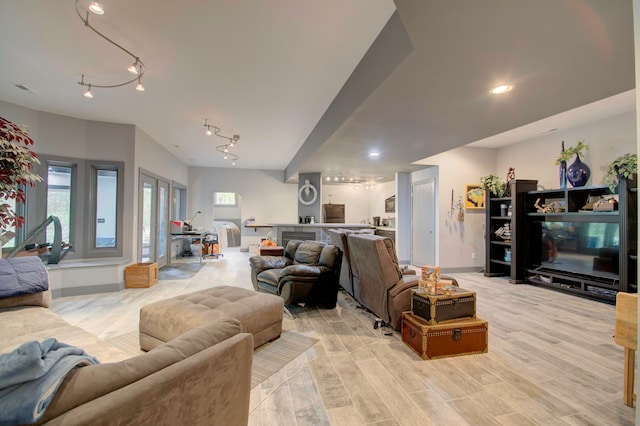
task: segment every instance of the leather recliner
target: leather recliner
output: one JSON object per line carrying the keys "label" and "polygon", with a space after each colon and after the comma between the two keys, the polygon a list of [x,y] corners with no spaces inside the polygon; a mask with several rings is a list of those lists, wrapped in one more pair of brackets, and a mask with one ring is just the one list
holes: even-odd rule
{"label": "leather recliner", "polygon": [[400,329],[402,311],[410,311],[411,301],[411,289],[416,288],[420,277],[414,274],[405,275],[399,265],[393,241],[389,238],[375,235],[350,234],[347,236],[354,287],[358,287],[359,296],[356,300],[396,330]]}
{"label": "leather recliner", "polygon": [[329,309],[336,307],[338,287],[338,277],[343,253],[335,246],[316,241],[308,241],[292,240],[287,243],[284,256],[252,256],[250,259],[252,283],[256,291],[265,292],[278,295],[283,298],[286,305],[304,302],[309,305],[314,305]]}
{"label": "leather recliner", "polygon": [[[372,235],[372,230],[354,230],[338,228],[339,229],[328,229],[327,232],[333,245],[337,246],[343,253],[339,281],[340,286],[352,296],[356,301],[360,301],[361,297],[359,278],[354,276],[350,251],[347,238],[349,234],[361,234]],[[415,275],[416,271],[412,269],[401,269],[403,275]]]}

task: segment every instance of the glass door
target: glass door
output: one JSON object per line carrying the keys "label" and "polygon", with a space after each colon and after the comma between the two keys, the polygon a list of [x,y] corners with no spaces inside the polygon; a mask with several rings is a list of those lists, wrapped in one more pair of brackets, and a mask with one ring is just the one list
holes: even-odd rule
{"label": "glass door", "polygon": [[140,178],[139,203],[139,233],[138,237],[139,245],[139,258],[141,262],[154,262],[156,258],[156,252],[155,248],[157,243],[156,234],[156,211],[155,207],[156,203],[156,179],[147,175],[141,173]]}
{"label": "glass door", "polygon": [[169,222],[169,182],[161,180],[158,180],[158,220],[157,233],[158,237],[157,252],[157,262],[160,267],[168,263],[168,256],[167,256],[169,240],[168,236]]}
{"label": "glass door", "polygon": [[163,266],[168,262],[169,226],[169,182],[160,178],[142,172],[140,173],[139,202],[139,233],[138,237],[139,245],[139,258],[141,262],[157,262],[159,267]]}

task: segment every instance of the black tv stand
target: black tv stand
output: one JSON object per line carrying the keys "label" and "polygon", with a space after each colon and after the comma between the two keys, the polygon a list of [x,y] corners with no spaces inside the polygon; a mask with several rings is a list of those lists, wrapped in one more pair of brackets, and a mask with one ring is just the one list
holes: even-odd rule
{"label": "black tv stand", "polygon": [[528,282],[531,284],[545,287],[576,294],[592,299],[615,304],[615,297],[620,285],[619,277],[615,276],[609,277],[604,277],[557,270],[545,267],[539,267],[528,269]]}
{"label": "black tv stand", "polygon": [[[530,191],[526,193],[523,212],[524,218],[524,228],[520,237],[528,242],[521,254],[525,259],[526,281],[531,284],[614,304],[618,292],[637,292],[637,195],[636,182],[620,179],[617,207],[614,211],[584,211],[590,197],[603,197],[607,199],[613,197],[608,187],[601,185],[597,186]],[[577,260],[567,256],[559,264],[546,265],[550,258],[562,255],[563,251],[552,244],[547,247],[547,241],[554,241],[554,237],[544,237],[550,228],[545,223],[563,224],[557,232],[570,229],[575,229],[569,238],[561,236],[558,241],[570,241],[576,245],[563,252],[585,257],[581,262],[566,263],[568,259]],[[611,232],[597,231],[594,235],[588,234],[591,224],[599,224],[602,229],[610,229],[615,226],[617,239]],[[540,204],[552,205],[556,206],[553,210],[541,212],[535,205]],[[593,243],[587,241],[594,237]],[[580,232],[586,226],[587,231]]]}

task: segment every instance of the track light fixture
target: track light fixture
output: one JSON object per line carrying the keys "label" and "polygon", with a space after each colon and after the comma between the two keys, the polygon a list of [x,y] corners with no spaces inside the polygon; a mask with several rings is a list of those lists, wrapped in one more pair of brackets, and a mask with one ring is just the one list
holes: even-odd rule
{"label": "track light fixture", "polygon": [[222,153],[225,160],[231,157],[232,159],[232,165],[235,166],[239,156],[229,152],[229,148],[235,146],[240,139],[240,135],[236,134],[230,137],[220,134],[221,130],[219,127],[212,125],[208,124],[208,120],[206,118],[205,121],[204,126],[206,130],[205,133],[208,137],[214,134],[218,137],[228,140],[229,142],[222,145],[217,146],[216,149],[217,151]]}
{"label": "track light fixture", "polygon": [[79,8],[79,0],[77,0],[75,5],[77,14],[84,24],[87,27],[102,38],[132,57],[134,61],[127,69],[128,72],[135,75],[133,79],[112,85],[89,83],[84,81],[84,74],[78,84],[89,88],[83,95],[88,98],[93,98],[91,88],[115,88],[120,87],[137,82],[135,89],[141,92],[146,90],[140,81],[145,71],[144,65],[139,57],[112,40],[92,26],[89,21],[90,12],[99,15],[104,14],[104,8],[100,1],[92,1],[88,8],[83,14]]}

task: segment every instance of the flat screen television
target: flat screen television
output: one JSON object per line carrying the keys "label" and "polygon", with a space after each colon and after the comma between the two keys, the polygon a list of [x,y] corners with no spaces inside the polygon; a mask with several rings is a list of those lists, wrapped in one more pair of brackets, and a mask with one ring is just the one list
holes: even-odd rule
{"label": "flat screen television", "polygon": [[541,222],[541,236],[542,240],[540,258],[540,266],[551,269],[561,271],[607,278],[616,278],[619,274],[619,223],[552,222],[554,221]]}

